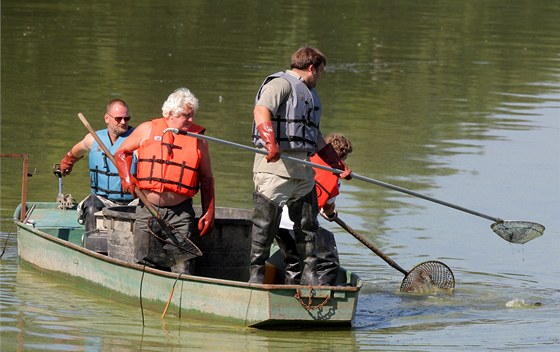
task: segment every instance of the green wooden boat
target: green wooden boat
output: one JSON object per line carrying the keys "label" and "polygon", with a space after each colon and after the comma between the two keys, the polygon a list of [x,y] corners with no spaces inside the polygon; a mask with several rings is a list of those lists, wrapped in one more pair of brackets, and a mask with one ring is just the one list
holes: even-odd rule
{"label": "green wooden boat", "polygon": [[362,283],[358,276],[341,268],[336,286],[311,287],[277,284],[282,281],[283,262],[278,252],[274,253],[269,260],[272,284],[247,284],[249,266],[251,211],[237,208],[217,208],[215,229],[211,235],[202,237],[199,246],[205,255],[197,258],[195,275],[181,275],[141,265],[128,260],[125,253],[114,248],[123,245],[110,239],[119,231],[133,228],[133,217],[127,215],[131,210],[110,208],[98,218],[99,231],[86,236],[84,226],[77,222],[76,206],[67,209],[59,202],[27,203],[27,219],[20,219],[19,206],[15,214],[20,259],[26,264],[62,276],[89,291],[138,306],[159,312],[169,319],[174,317],[260,328],[273,328],[303,326],[350,326],[354,317],[359,293]]}

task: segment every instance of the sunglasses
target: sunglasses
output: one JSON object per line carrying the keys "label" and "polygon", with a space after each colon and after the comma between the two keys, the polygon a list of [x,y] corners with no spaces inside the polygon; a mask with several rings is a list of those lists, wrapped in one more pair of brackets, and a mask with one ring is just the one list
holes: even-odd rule
{"label": "sunglasses", "polygon": [[108,115],[112,118],[118,123],[122,123],[121,122],[123,119],[126,123],[127,122],[131,119],[131,116],[119,116],[115,117],[108,113],[106,114]]}

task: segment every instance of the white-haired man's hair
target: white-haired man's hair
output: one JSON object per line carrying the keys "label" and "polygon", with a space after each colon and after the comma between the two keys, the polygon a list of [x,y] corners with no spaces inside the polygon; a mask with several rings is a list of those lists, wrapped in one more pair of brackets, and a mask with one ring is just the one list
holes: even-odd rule
{"label": "white-haired man's hair", "polygon": [[169,96],[162,106],[162,116],[167,117],[173,116],[177,117],[184,113],[183,108],[186,104],[192,109],[195,114],[198,109],[199,105],[198,99],[192,93],[189,89],[181,87],[177,89],[171,94]]}

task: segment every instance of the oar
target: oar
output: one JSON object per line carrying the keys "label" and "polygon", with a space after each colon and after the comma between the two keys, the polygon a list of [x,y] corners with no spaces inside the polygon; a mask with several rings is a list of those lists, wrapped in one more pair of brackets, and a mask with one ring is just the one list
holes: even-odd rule
{"label": "oar", "polygon": [[[448,202],[427,196],[401,187],[370,178],[362,176],[352,172],[351,174],[352,178],[356,179],[417,197],[465,212],[480,217],[490,220],[495,222],[491,226],[492,230],[502,238],[510,243],[522,244],[542,235],[545,229],[543,225],[537,223],[525,221],[507,221],[453,204]],[[237,148],[260,154],[267,155],[267,151],[263,149],[259,149],[236,143],[200,134],[196,134],[174,128],[169,128],[164,131],[188,135],[195,138],[207,140],[220,143]],[[291,161],[332,172],[340,175],[344,171],[297,158],[281,154],[282,159]]]}
{"label": "oar", "polygon": [[372,243],[358,233],[337,216],[333,219],[337,224],[357,239],[392,267],[396,269],[405,275],[401,284],[400,291],[405,292],[429,292],[436,288],[448,291],[453,290],[455,285],[454,275],[449,267],[443,263],[438,261],[426,261],[416,266],[409,272],[404,269],[395,262],[379,249]]}
{"label": "oar", "polygon": [[[167,234],[172,234],[172,231],[162,218],[151,202],[147,198],[143,191],[135,186],[134,191],[137,197],[141,200],[152,215],[153,215],[163,231]],[[103,151],[113,164],[116,166],[115,158],[104,144],[82,113],[78,113],[78,116],[89,132],[97,142]],[[197,246],[185,237],[183,237],[188,247],[181,246],[168,239],[161,239],[166,242],[192,254],[198,256],[202,256],[202,253]],[[170,238],[174,238],[174,236],[169,236]]]}

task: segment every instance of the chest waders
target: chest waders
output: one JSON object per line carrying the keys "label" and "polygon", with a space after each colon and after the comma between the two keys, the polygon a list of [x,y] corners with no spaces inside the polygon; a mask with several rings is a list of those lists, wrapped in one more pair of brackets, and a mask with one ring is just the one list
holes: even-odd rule
{"label": "chest waders", "polygon": [[[294,222],[295,248],[297,255],[292,252],[292,265],[288,272],[286,284],[297,284],[297,279],[299,275],[299,284],[315,286],[320,284],[317,274],[316,236],[318,229],[318,209],[315,188],[309,194],[291,203],[287,204],[290,218]],[[254,192],[253,197],[254,204],[251,254],[250,274],[249,283],[264,283],[264,273],[265,263],[270,254],[270,247],[278,231],[282,212],[282,208],[258,192]],[[295,264],[295,257],[299,258],[299,264]],[[297,268],[302,268],[300,276]]]}
{"label": "chest waders", "polygon": [[312,190],[305,196],[292,203],[287,203],[290,218],[294,223],[294,230],[296,246],[300,259],[301,275],[300,284],[313,286],[321,284],[317,275],[317,261],[316,238],[319,227],[318,220],[318,213],[317,196],[314,186]]}
{"label": "chest waders", "polygon": [[252,217],[253,226],[252,226],[250,262],[250,272],[249,283],[264,283],[265,267],[265,261],[269,258],[271,245],[275,235],[279,227],[282,212],[282,208],[272,201],[258,192],[254,192],[253,197],[254,209]]}

